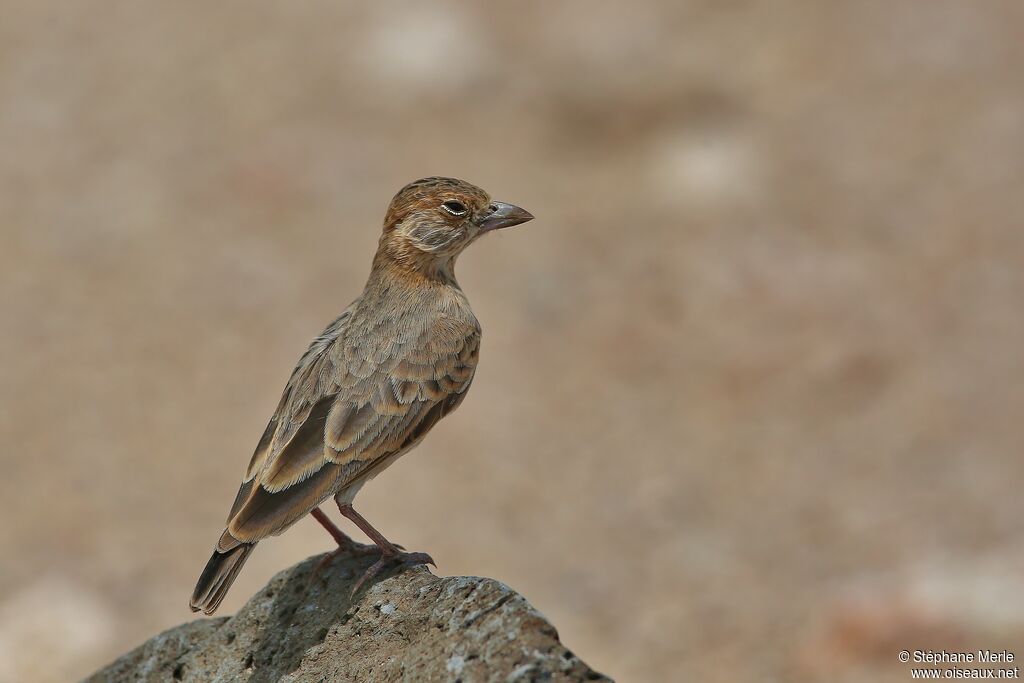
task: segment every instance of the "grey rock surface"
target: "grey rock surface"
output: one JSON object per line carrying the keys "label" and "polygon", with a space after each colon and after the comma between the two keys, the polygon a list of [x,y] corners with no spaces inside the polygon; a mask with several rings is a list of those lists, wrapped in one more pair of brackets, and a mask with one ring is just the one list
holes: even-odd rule
{"label": "grey rock surface", "polygon": [[262,683],[281,681],[287,683],[350,681],[608,681],[560,644],[555,628],[520,595],[494,579],[471,577],[437,577],[421,566],[388,575],[351,598],[351,587],[368,564],[368,559],[339,559],[314,575],[318,555],[278,574],[234,616],[194,620],[159,634],[85,680],[89,683],[132,681],[145,682]]}

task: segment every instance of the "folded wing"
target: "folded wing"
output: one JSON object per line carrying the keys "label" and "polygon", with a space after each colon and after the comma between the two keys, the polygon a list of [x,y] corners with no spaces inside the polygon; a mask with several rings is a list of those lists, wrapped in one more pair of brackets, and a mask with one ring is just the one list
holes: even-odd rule
{"label": "folded wing", "polygon": [[434,330],[425,331],[421,337],[376,353],[361,353],[343,348],[344,315],[312,344],[293,374],[279,406],[260,441],[234,503],[218,548],[221,552],[281,532],[332,495],[372,474],[375,466],[416,444],[439,420],[459,406],[474,376],[480,336],[477,328],[439,334]]}

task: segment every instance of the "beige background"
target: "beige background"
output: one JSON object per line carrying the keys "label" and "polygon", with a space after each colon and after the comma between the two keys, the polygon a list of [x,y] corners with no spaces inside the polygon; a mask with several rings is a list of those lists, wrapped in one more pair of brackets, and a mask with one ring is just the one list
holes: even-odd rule
{"label": "beige background", "polygon": [[[190,618],[186,603],[253,448],[298,354],[362,288],[386,203],[401,184],[427,174],[460,176],[536,213],[537,221],[474,244],[458,271],[485,329],[482,363],[470,399],[416,451],[362,492],[359,509],[397,542],[433,553],[443,573],[494,576],[517,588],[556,623],[566,644],[595,667],[625,681],[905,681],[910,671],[895,658],[902,648],[1019,648],[1024,641],[1024,314],[1024,5],[1019,2],[634,2],[407,3],[282,2],[69,3],[0,1],[0,468],[0,682],[73,680],[158,631]],[[228,615],[274,573],[330,545],[311,520],[257,551],[223,607]]]}

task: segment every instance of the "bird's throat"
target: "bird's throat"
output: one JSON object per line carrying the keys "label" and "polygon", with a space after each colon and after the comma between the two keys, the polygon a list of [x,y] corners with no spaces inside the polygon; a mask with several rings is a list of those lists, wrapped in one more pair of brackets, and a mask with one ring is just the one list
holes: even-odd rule
{"label": "bird's throat", "polygon": [[371,280],[375,275],[384,280],[392,280],[417,285],[435,283],[459,287],[454,272],[456,256],[429,254],[405,244],[382,243],[374,259]]}

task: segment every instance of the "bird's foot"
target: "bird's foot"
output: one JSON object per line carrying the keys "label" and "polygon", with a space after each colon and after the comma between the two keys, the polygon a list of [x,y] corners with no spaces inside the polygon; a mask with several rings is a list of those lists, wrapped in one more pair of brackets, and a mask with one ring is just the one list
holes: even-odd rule
{"label": "bird's foot", "polygon": [[373,579],[391,566],[402,566],[409,567],[428,564],[438,566],[429,554],[421,552],[384,553],[380,559],[368,568],[354,586],[351,593],[353,597],[366,582]]}
{"label": "bird's foot", "polygon": [[320,572],[329,566],[339,557],[363,557],[371,555],[379,555],[381,551],[377,546],[354,542],[345,545],[341,545],[335,550],[325,554],[313,569],[310,575],[310,583],[316,579]]}

